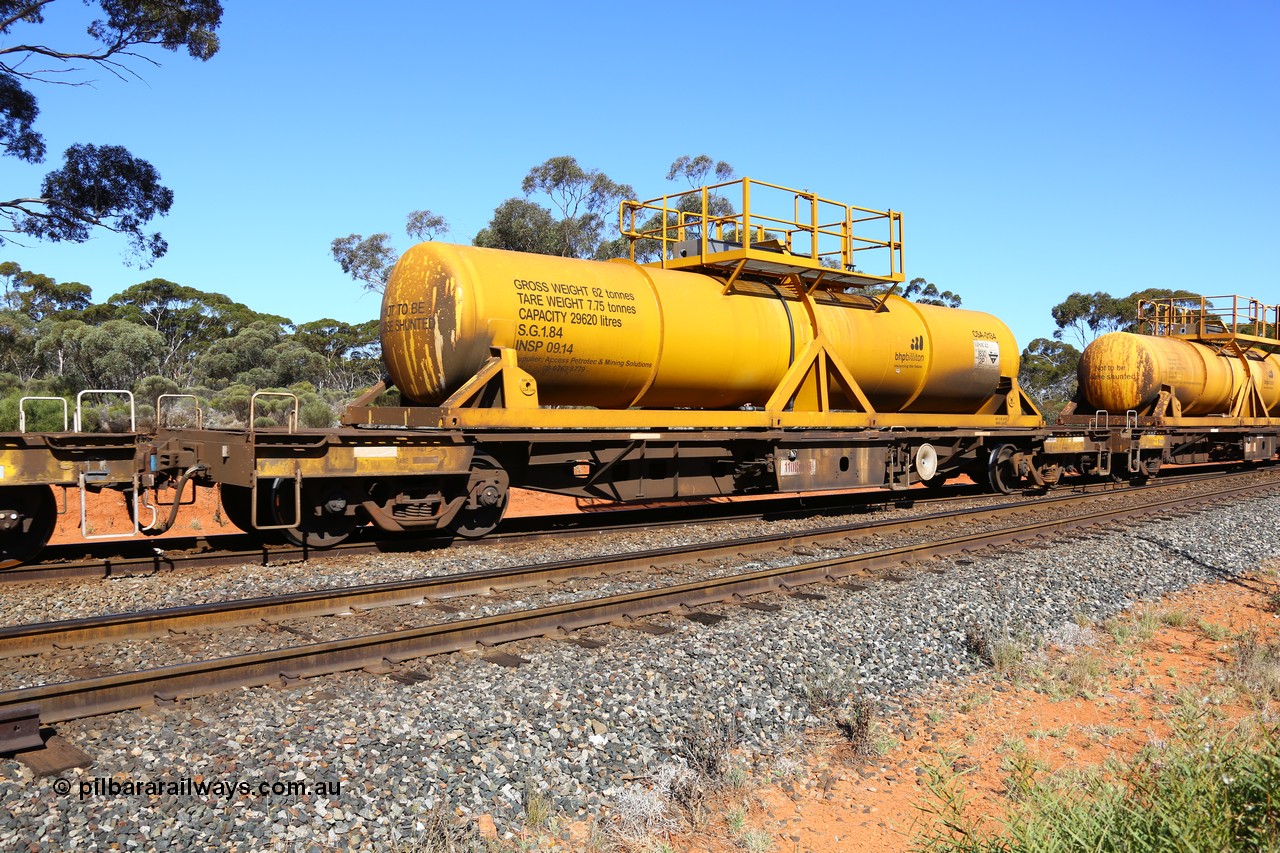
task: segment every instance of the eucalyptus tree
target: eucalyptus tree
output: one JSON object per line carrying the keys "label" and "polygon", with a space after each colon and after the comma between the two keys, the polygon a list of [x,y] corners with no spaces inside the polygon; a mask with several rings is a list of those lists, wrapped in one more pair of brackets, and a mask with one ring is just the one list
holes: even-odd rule
{"label": "eucalyptus tree", "polygon": [[[0,0],[0,154],[31,164],[44,163],[48,151],[44,137],[35,128],[40,109],[32,88],[50,85],[91,86],[86,69],[100,70],[122,79],[139,76],[129,65],[130,61],[159,65],[138,51],[147,46],[176,51],[183,47],[192,58],[206,62],[220,49],[216,31],[221,22],[222,8],[219,0],[95,0],[99,14],[86,27],[86,44],[57,46],[40,42],[45,11],[58,0]],[[100,228],[125,236],[131,258],[144,266],[164,255],[168,247],[160,232],[147,232],[148,222],[169,212],[174,196],[151,163],[134,155],[124,146],[77,143],[65,149],[62,165],[46,174],[35,192],[0,195],[0,245],[13,240],[13,234],[54,242],[84,243]]]}
{"label": "eucalyptus tree", "polygon": [[42,321],[79,316],[90,306],[91,288],[77,282],[59,283],[49,276],[24,270],[16,262],[0,262],[0,281],[3,285],[3,293],[0,297],[0,372],[12,373],[20,382],[31,381],[41,372],[42,363],[35,351]]}
{"label": "eucalyptus tree", "polygon": [[1072,344],[1046,338],[1036,338],[1022,351],[1018,379],[1020,387],[1037,401],[1046,416],[1053,417],[1074,397],[1077,387],[1077,368],[1082,353]]}
{"label": "eucalyptus tree", "polygon": [[[330,245],[331,255],[345,273],[361,285],[364,290],[377,293],[383,292],[392,269],[399,256],[392,243],[392,236],[384,231],[366,237],[356,233],[333,239]],[[428,210],[415,210],[406,216],[405,235],[418,241],[433,240],[449,231],[450,227],[446,219]]]}
{"label": "eucalyptus tree", "polygon": [[617,256],[615,217],[619,202],[636,196],[631,185],[615,182],[599,169],[585,169],[572,156],[558,156],[532,168],[522,181],[522,189],[527,199],[533,196],[544,196],[561,215],[554,228],[561,235],[556,244],[561,256],[577,258],[604,258]]}
{"label": "eucalyptus tree", "polygon": [[472,244],[481,247],[548,255],[565,255],[567,250],[563,232],[550,210],[536,203],[523,198],[513,197],[503,202],[496,208],[488,225],[475,235]]}
{"label": "eucalyptus tree", "polygon": [[298,325],[293,334],[293,341],[317,356],[319,360],[311,363],[322,367],[308,379],[321,391],[336,391],[348,394],[376,383],[381,375],[379,329],[379,320],[374,320],[353,324],[326,318]]}
{"label": "eucalyptus tree", "polygon": [[1146,288],[1118,298],[1100,290],[1093,293],[1074,292],[1050,310],[1057,328],[1052,335],[1057,340],[1070,339],[1083,348],[1095,337],[1115,331],[1135,331],[1138,327],[1138,315],[1141,301],[1168,300],[1190,306],[1198,306],[1201,296],[1189,290],[1161,288]]}
{"label": "eucalyptus tree", "polygon": [[961,295],[948,290],[941,290],[934,283],[928,282],[924,277],[918,277],[911,280],[903,289],[902,293],[903,297],[920,304],[924,304],[955,308],[960,307],[962,303]]}
{"label": "eucalyptus tree", "polygon": [[262,322],[282,328],[291,324],[287,318],[257,312],[223,294],[203,291],[156,277],[132,286],[108,299],[115,318],[127,320],[155,330],[163,338],[163,351],[158,373],[182,384],[188,384],[194,377],[197,357],[213,344],[233,336],[252,323]]}

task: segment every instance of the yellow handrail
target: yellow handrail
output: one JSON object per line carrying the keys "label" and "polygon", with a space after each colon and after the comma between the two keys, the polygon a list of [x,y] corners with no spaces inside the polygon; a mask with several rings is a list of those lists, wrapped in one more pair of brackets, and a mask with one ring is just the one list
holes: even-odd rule
{"label": "yellow handrail", "polygon": [[1232,295],[1216,296],[1191,296],[1139,301],[1138,313],[1139,331],[1144,334],[1209,339],[1244,337],[1280,342],[1280,305],[1267,305],[1256,299]]}
{"label": "yellow handrail", "polygon": [[[790,256],[799,267],[824,268],[863,275],[869,280],[902,281],[902,213],[876,210],[829,200],[806,190],[797,190],[762,181],[744,178],[639,201],[622,201],[619,211],[619,229],[629,242],[629,258],[634,261],[649,261],[666,266],[687,266],[694,261],[724,260],[725,252],[773,251]],[[861,253],[878,249],[888,256],[887,270],[880,273],[856,269]],[[790,202],[788,211],[779,204],[784,198]]]}

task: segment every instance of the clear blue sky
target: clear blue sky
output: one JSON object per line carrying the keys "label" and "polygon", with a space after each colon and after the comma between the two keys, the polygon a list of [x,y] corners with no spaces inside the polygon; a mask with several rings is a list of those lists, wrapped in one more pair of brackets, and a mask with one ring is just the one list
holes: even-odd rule
{"label": "clear blue sky", "polygon": [[[739,175],[810,189],[839,201],[905,211],[906,272],[962,294],[965,305],[1004,317],[1022,345],[1053,330],[1049,308],[1077,289],[1125,294],[1146,286],[1182,287],[1210,294],[1237,292],[1279,302],[1280,4],[1269,2],[817,3],[797,7],[752,2],[684,5],[372,2],[226,0],[221,52],[206,64],[164,51],[150,52],[163,66],[132,65],[144,79],[125,83],[97,70],[93,88],[40,87],[41,128],[55,156],[73,142],[122,144],[154,163],[177,196],[172,214],[158,222],[171,247],[168,255],[145,272],[121,264],[123,241],[107,234],[86,245],[4,246],[0,256],[31,270],[92,286],[97,301],[152,276],[226,294],[253,307],[302,322],[328,316],[354,322],[376,317],[379,302],[341,274],[327,247],[335,236],[389,230],[407,248],[402,226],[407,212],[426,207],[449,218],[453,242],[467,243],[533,165],[563,153],[634,186],[643,198],[667,192],[666,168],[678,155],[705,153],[733,164]],[[49,9],[47,23],[10,38],[78,45],[90,10],[68,0]],[[5,158],[0,173],[8,197],[33,193],[44,170]]]}

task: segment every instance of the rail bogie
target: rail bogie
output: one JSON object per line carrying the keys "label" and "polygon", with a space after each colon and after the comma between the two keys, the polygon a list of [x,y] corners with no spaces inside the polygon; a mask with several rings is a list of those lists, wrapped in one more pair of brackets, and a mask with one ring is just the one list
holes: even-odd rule
{"label": "rail bogie", "polygon": [[[78,511],[83,519],[85,510],[84,492],[113,489],[135,494],[141,479],[146,477],[139,437],[135,434],[108,434],[65,431],[56,433],[16,433],[0,435],[0,568],[8,568],[33,558],[41,551],[55,530],[58,515]],[[80,498],[78,507],[71,507],[65,499],[66,489],[75,487]],[[56,500],[54,488],[64,488],[62,505]]]}

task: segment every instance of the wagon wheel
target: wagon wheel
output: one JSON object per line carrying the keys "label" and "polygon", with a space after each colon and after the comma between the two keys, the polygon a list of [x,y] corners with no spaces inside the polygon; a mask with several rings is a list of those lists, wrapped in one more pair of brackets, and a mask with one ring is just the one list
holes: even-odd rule
{"label": "wagon wheel", "polygon": [[473,456],[471,468],[473,472],[497,471],[500,484],[484,484],[476,497],[479,506],[472,508],[464,507],[460,509],[450,525],[452,532],[461,537],[471,539],[480,538],[493,531],[501,520],[505,511],[509,494],[506,484],[505,473],[497,461],[486,454],[477,451]]}
{"label": "wagon wheel", "polygon": [[[330,480],[305,480],[301,487],[302,512],[300,525],[281,531],[287,540],[296,545],[320,549],[331,548],[345,541],[358,526],[356,516],[345,513],[350,500],[343,483]],[[298,516],[296,510],[295,480],[291,478],[277,478],[272,482],[270,502],[274,524],[291,524]]]}
{"label": "wagon wheel", "polygon": [[1162,461],[1159,457],[1150,457],[1147,459],[1139,461],[1139,470],[1129,476],[1129,480],[1132,485],[1139,486],[1145,485],[1158,474]]}
{"label": "wagon wheel", "polygon": [[[278,530],[261,530],[254,527],[252,511],[252,492],[250,488],[223,483],[219,486],[222,511],[226,518],[242,531],[253,536],[262,543],[274,544],[284,541]],[[259,492],[258,520],[260,524],[269,525],[274,522],[268,490],[264,487]]]}
{"label": "wagon wheel", "polygon": [[0,487],[0,570],[21,564],[35,557],[48,542],[56,526],[57,516],[57,505],[51,488],[46,485]]}
{"label": "wagon wheel", "polygon": [[226,518],[243,531],[247,533],[255,532],[252,516],[252,493],[248,487],[235,486],[224,483],[219,486],[221,508]]}
{"label": "wagon wheel", "polygon": [[987,468],[988,482],[993,490],[1002,494],[1011,494],[1021,490],[1023,478],[1013,460],[1018,453],[1017,447],[1006,444],[995,447],[991,452]]}

